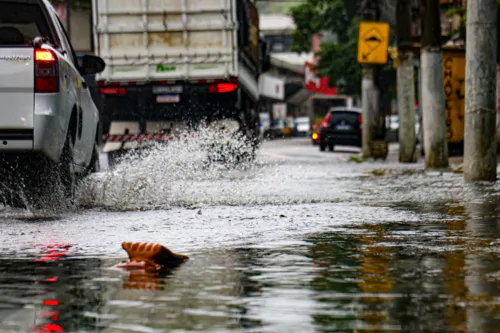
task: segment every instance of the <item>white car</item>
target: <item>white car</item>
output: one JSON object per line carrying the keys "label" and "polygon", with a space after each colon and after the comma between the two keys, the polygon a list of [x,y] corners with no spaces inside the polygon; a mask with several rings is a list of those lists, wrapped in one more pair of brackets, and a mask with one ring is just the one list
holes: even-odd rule
{"label": "white car", "polygon": [[306,136],[310,133],[311,127],[310,121],[309,117],[298,117],[295,119],[296,131],[297,135],[301,135]]}
{"label": "white car", "polygon": [[[386,117],[386,131],[387,129],[388,140],[392,142],[398,142],[399,140],[399,116],[397,115],[391,115]],[[420,141],[419,132],[420,134],[420,117],[418,113],[416,113],[415,116],[415,133],[417,141],[418,144]]]}
{"label": "white car", "polygon": [[19,197],[21,187],[25,190],[24,196],[32,199],[55,196],[55,185],[60,184],[64,194],[68,199],[73,197],[77,180],[90,172],[97,171],[99,167],[98,144],[100,139],[99,122],[99,114],[83,76],[98,73],[104,70],[105,64],[102,59],[94,56],[84,56],[80,66],[65,31],[49,1],[45,0],[0,0],[0,161],[2,165],[0,196],[4,203],[16,201],[13,197]]}

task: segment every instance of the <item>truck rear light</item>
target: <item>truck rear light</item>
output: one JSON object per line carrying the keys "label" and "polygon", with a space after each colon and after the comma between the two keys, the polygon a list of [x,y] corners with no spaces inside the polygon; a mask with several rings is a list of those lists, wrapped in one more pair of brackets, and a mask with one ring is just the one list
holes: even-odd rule
{"label": "truck rear light", "polygon": [[39,49],[35,49],[35,93],[55,93],[59,92],[59,80],[58,61],[56,55],[51,50]]}
{"label": "truck rear light", "polygon": [[105,88],[100,88],[100,93],[103,95],[114,95],[125,96],[126,94],[126,89],[122,87],[103,87]]}
{"label": "truck rear light", "polygon": [[328,124],[330,120],[331,116],[331,113],[328,113],[324,119],[323,119],[321,124],[322,128],[328,128]]}
{"label": "truck rear light", "polygon": [[212,93],[227,93],[232,92],[238,88],[238,84],[234,83],[229,83],[225,82],[227,83],[220,83],[212,85],[209,86],[209,92]]}

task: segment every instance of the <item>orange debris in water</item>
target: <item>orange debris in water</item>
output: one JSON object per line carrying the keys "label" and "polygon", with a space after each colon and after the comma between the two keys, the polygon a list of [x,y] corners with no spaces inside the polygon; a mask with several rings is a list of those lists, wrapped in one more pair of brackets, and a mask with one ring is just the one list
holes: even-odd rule
{"label": "orange debris in water", "polygon": [[128,270],[132,270],[155,271],[163,267],[170,267],[175,266],[189,259],[187,256],[175,253],[164,246],[159,244],[144,242],[122,242],[122,248],[128,253],[129,260],[121,263],[115,266],[116,268],[120,268]]}

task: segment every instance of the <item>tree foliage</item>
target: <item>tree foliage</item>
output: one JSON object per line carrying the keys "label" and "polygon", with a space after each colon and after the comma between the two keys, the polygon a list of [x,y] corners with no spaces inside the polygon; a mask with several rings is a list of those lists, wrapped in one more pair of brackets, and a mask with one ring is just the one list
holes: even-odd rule
{"label": "tree foliage", "polygon": [[311,42],[313,34],[327,31],[336,33],[337,43],[329,42],[322,43],[321,50],[318,54],[319,60],[316,66],[319,75],[329,77],[331,82],[336,85],[340,93],[349,94],[359,94],[361,87],[361,68],[356,59],[359,18],[357,14],[357,1],[353,0],[309,0],[296,7],[292,8],[291,12],[297,27],[293,35],[293,49],[297,52],[308,52],[311,48]]}

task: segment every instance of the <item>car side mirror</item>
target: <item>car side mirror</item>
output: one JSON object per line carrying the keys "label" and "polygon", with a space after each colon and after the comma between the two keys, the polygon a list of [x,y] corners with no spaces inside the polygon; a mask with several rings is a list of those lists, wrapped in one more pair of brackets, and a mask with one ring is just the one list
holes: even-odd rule
{"label": "car side mirror", "polygon": [[82,61],[82,63],[80,67],[82,76],[83,75],[89,75],[101,73],[105,69],[106,65],[104,61],[104,60],[99,57],[91,55],[84,55]]}

